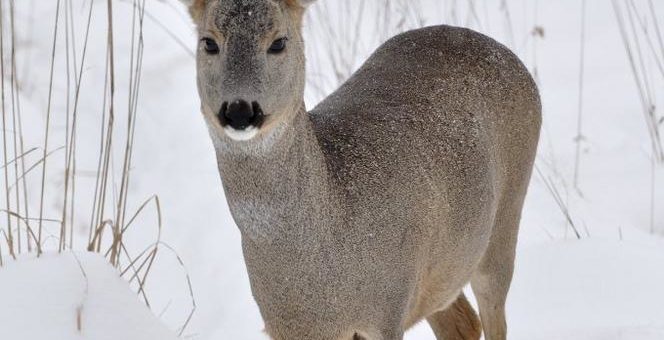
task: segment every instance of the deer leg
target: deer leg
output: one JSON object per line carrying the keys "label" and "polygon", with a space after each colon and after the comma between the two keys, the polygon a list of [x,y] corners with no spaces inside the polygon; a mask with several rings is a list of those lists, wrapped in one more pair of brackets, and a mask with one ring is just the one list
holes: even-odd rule
{"label": "deer leg", "polygon": [[505,305],[512,278],[514,267],[515,250],[517,241],[518,228],[523,200],[523,194],[520,199],[503,200],[499,207],[489,246],[471,280],[471,286],[478,302],[481,321],[486,340],[506,340],[506,328]]}
{"label": "deer leg", "polygon": [[509,283],[511,279],[511,265],[503,265],[510,268],[502,268],[502,273],[484,274],[480,274],[473,278],[471,285],[478,302],[481,320],[486,340],[506,340],[506,328],[505,305],[507,293],[509,289]]}
{"label": "deer leg", "polygon": [[462,292],[455,302],[448,306],[445,310],[439,311],[426,318],[438,340],[479,340],[481,335],[482,330],[480,320]]}

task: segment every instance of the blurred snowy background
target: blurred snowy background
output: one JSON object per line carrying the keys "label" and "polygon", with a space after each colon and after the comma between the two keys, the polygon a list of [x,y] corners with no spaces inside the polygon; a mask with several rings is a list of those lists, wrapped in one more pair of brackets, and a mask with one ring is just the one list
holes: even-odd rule
{"label": "blurred snowy background", "polygon": [[[107,0],[0,0],[2,13],[2,172],[0,208],[0,252],[4,263],[39,252],[94,248],[121,270],[124,277],[169,329],[193,339],[263,339],[261,318],[251,296],[241,252],[239,234],[229,214],[216,167],[213,149],[201,115],[196,91],[194,53],[198,37],[185,9],[177,0],[112,0],[113,44],[109,49]],[[515,51],[534,74],[543,98],[544,122],[536,167],[523,215],[515,278],[508,303],[508,322],[511,339],[664,339],[664,157],[662,153],[664,122],[664,46],[664,1],[648,0],[320,0],[308,10],[304,28],[308,61],[307,107],[313,107],[357,69],[378,45],[396,33],[417,27],[442,23],[469,27],[493,37]],[[407,334],[406,339],[434,339],[424,323]],[[0,281],[0,302],[5,294],[31,294],[31,288],[4,290]],[[37,249],[34,239],[41,239],[41,249]],[[6,320],[0,317],[0,335]]]}

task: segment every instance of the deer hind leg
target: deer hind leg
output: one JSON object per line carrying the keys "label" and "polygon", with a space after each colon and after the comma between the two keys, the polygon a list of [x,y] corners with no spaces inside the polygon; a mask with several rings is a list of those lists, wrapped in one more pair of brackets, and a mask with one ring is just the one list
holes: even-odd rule
{"label": "deer hind leg", "polygon": [[435,313],[426,318],[438,340],[479,340],[481,335],[482,330],[480,321],[477,315],[462,292],[455,302],[444,310]]}
{"label": "deer hind leg", "polygon": [[[503,199],[499,206],[489,245],[471,280],[471,286],[478,303],[481,320],[486,340],[505,340],[507,336],[505,310],[505,305],[513,274],[516,243],[523,199],[523,195],[518,190],[505,195],[510,199]],[[524,193],[526,188],[521,188]]]}

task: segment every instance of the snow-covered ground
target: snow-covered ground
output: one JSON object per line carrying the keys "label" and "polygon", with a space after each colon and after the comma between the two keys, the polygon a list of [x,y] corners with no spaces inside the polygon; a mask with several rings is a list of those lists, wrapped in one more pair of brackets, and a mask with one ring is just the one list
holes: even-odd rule
{"label": "snow-covered ground", "polygon": [[[650,142],[640,102],[610,0],[587,0],[581,153],[576,187],[574,177],[579,93],[581,1],[494,0],[474,1],[412,0],[416,9],[400,20],[402,1],[391,1],[392,20],[382,27],[384,15],[376,15],[376,9],[386,1],[363,0],[368,6],[361,12],[356,0],[320,0],[311,9],[304,28],[309,50],[307,103],[310,108],[363,60],[386,36],[420,24],[448,23],[466,25],[484,32],[513,48],[537,76],[544,105],[544,126],[537,164],[541,174],[534,174],[523,217],[515,279],[508,303],[509,330],[514,339],[664,339],[664,166],[657,165],[652,177]],[[216,167],[212,146],[198,109],[193,51],[196,41],[193,27],[181,5],[175,0],[147,1],[144,56],[128,208],[133,213],[151,194],[159,195],[163,222],[162,240],[173,248],[184,261],[193,286],[197,309],[184,335],[200,339],[264,339],[262,322],[251,294],[241,254],[239,234],[228,211]],[[48,96],[49,62],[56,1],[16,0],[17,64],[26,148],[42,145]],[[82,84],[77,137],[77,201],[75,249],[83,250],[89,224],[97,161],[105,66],[106,40],[106,1],[96,1]],[[174,254],[163,247],[146,282],[152,310],[170,330],[178,331],[192,309],[186,275]],[[119,174],[129,83],[131,32],[131,0],[114,1],[116,83],[117,139],[114,168]],[[59,34],[51,130],[52,149],[63,144],[67,86],[64,33]],[[62,154],[55,153],[50,160],[46,186],[45,218],[60,218],[62,206]],[[156,218],[154,210],[148,208],[127,233],[127,248],[136,254],[156,239]],[[72,0],[79,63],[89,1]],[[655,103],[664,100],[661,80],[655,61],[645,59]],[[39,208],[40,172],[29,174],[31,218]],[[577,240],[566,217],[546,184],[556,189],[582,239]],[[434,339],[431,332],[423,323],[407,334],[407,340]],[[347,56],[339,74],[333,71],[329,57],[331,49]],[[71,266],[61,272],[69,271],[71,284],[81,285],[79,273]],[[664,2],[652,0],[657,18],[664,18]],[[81,297],[70,291],[68,306],[77,306]],[[325,24],[341,34],[332,42]],[[350,24],[356,15],[362,24],[358,33]],[[12,273],[12,266],[0,269],[0,280]],[[47,235],[58,234],[58,224],[48,225]],[[22,260],[15,268],[43,265]],[[45,246],[53,248],[58,241],[47,236]],[[6,334],[6,319],[0,318],[0,334]],[[648,8],[648,0],[635,0],[640,9]],[[8,292],[0,288],[0,302]],[[8,313],[0,303],[0,316]],[[30,155],[30,165],[40,156]]]}
{"label": "snow-covered ground", "polygon": [[[510,340],[550,340],[567,339],[590,340],[655,340],[664,338],[664,292],[661,288],[664,283],[664,274],[661,269],[664,262],[664,242],[650,242],[589,239],[580,241],[558,241],[540,245],[524,246],[518,256],[515,275],[507,307]],[[419,325],[406,339],[434,339],[430,330],[424,325]]]}
{"label": "snow-covered ground", "polygon": [[664,281],[661,265],[664,261],[664,243],[648,244],[633,240],[629,242],[598,240],[591,239],[582,241],[562,241],[524,249],[517,264],[517,272],[508,309],[514,339],[664,339],[664,293],[661,288]]}
{"label": "snow-covered ground", "polygon": [[0,288],[2,299],[0,310],[0,328],[4,338],[27,340],[50,339],[87,340],[176,340],[174,333],[167,329],[136,296],[105,259],[100,256],[85,252],[80,253],[47,254],[38,259],[31,255],[9,263],[0,270]]}

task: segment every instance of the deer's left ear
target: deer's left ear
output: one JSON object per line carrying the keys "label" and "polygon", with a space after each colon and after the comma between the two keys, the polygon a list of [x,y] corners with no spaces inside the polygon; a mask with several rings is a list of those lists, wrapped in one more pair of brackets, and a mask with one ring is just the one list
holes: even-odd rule
{"label": "deer's left ear", "polygon": [[193,21],[197,24],[199,23],[203,15],[205,8],[207,0],[180,0],[180,2],[184,4],[188,9]]}

